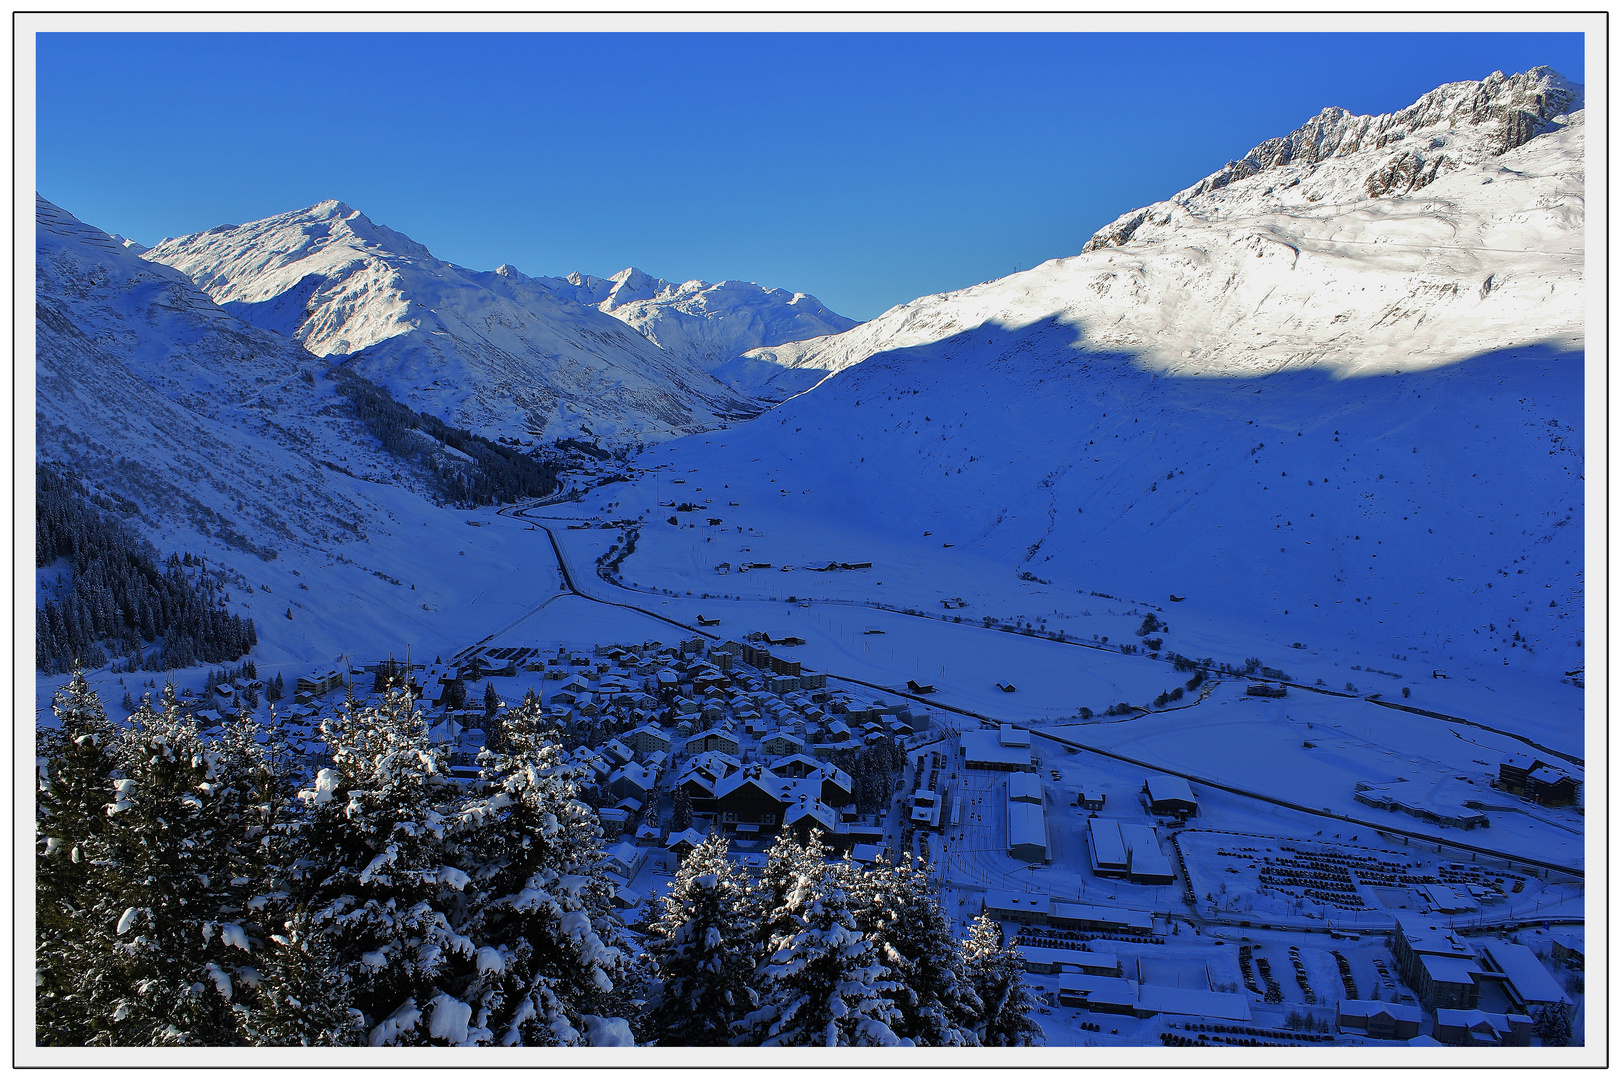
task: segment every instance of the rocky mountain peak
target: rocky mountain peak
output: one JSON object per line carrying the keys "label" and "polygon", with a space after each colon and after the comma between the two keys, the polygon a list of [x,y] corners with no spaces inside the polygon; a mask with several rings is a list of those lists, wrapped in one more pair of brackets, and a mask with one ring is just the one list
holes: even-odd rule
{"label": "rocky mountain peak", "polygon": [[1425,187],[1444,171],[1498,157],[1559,126],[1559,120],[1584,106],[1583,88],[1544,65],[1511,76],[1496,71],[1482,80],[1447,83],[1423,95],[1409,107],[1390,114],[1357,115],[1338,107],[1327,107],[1291,133],[1265,142],[1166,201],[1129,212],[1095,233],[1081,251],[1128,244],[1145,224],[1168,225],[1176,209],[1261,174],[1290,172],[1275,183],[1296,188],[1317,165],[1340,161],[1355,167],[1335,172],[1332,190],[1320,185],[1305,197],[1311,202],[1400,196]]}

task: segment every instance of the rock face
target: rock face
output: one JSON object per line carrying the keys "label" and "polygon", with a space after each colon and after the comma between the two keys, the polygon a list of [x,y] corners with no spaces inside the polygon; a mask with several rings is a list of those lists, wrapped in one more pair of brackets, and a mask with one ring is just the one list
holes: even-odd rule
{"label": "rock face", "polygon": [[[1097,232],[1082,251],[1128,244],[1144,225],[1172,227],[1182,211],[1201,211],[1200,198],[1263,173],[1277,173],[1268,186],[1277,203],[1290,202],[1290,189],[1300,189],[1294,197],[1314,202],[1347,193],[1354,184],[1372,198],[1398,196],[1424,188],[1445,170],[1463,167],[1503,154],[1560,125],[1557,118],[1582,108],[1583,90],[1546,66],[1510,76],[1497,72],[1483,80],[1446,84],[1424,95],[1410,107],[1391,114],[1359,117],[1337,107],[1327,108],[1290,134],[1266,141],[1169,200],[1132,211]],[[1343,165],[1318,177],[1315,166],[1332,161]]]}
{"label": "rock face", "polygon": [[625,445],[703,431],[756,414],[758,407],[682,356],[669,353],[619,320],[508,266],[489,272],[472,271],[437,259],[424,246],[333,199],[305,209],[250,223],[162,241],[142,257],[181,270],[218,303],[247,322],[291,336],[315,354],[343,363],[384,386],[400,401],[490,436],[584,437]]}

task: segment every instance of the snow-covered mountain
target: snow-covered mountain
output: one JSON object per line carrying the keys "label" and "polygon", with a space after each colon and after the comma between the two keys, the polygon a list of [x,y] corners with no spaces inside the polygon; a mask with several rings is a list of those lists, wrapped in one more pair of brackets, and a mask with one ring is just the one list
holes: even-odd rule
{"label": "snow-covered mountain", "polygon": [[384,467],[380,456],[367,455],[358,423],[320,416],[331,395],[314,376],[326,366],[288,339],[242,322],[219,308],[176,270],[140,259],[131,248],[39,197],[37,204],[37,440],[40,457],[61,462],[90,481],[131,501],[154,534],[192,532],[267,558],[289,544],[329,545],[363,533],[366,521],[349,491],[335,489],[326,461],[348,452],[374,470]]}
{"label": "snow-covered mountain", "polygon": [[489,605],[467,609],[468,576],[503,575],[516,582],[516,555],[492,542],[475,562],[466,558],[466,512],[435,504],[425,473],[385,453],[326,375],[328,365],[288,338],[246,322],[215,304],[178,270],[139,258],[131,247],[39,197],[37,201],[36,434],[38,459],[63,465],[122,508],[126,519],[165,553],[186,551],[203,557],[231,583],[230,608],[259,624],[259,662],[327,663],[365,640],[438,648],[472,634]]}
{"label": "snow-covered mountain", "polygon": [[[649,457],[705,471],[743,462],[784,492],[809,492],[822,528],[870,528],[970,548],[1042,580],[1162,603],[1168,594],[1187,597],[1184,611],[1248,625],[1284,642],[1356,639],[1357,647],[1503,659],[1553,677],[1580,662],[1583,636],[1584,117],[1579,89],[1541,68],[1526,75],[1444,87],[1391,119],[1330,115],[1337,153],[1304,153],[1306,128],[1249,156],[1266,167],[1225,183],[1206,182],[1149,213],[1132,233],[1002,280],[905,304],[844,334],[751,353],[780,367],[779,383],[820,384],[740,429],[674,444]],[[1419,189],[1369,193],[1368,180],[1418,144],[1445,159]],[[730,467],[725,478],[736,493],[746,482]],[[941,581],[942,596],[974,586]],[[1538,102],[1533,122],[1516,103]]]}
{"label": "snow-covered mountain", "polygon": [[605,279],[575,272],[564,279],[543,279],[556,291],[614,316],[631,326],[670,353],[702,366],[745,393],[755,389],[747,374],[759,365],[733,362],[750,350],[846,331],[859,323],[830,310],[813,296],[741,281],[673,283],[631,267]]}
{"label": "snow-covered mountain", "polygon": [[1508,344],[1550,340],[1577,349],[1584,337],[1584,125],[1580,89],[1547,68],[1440,87],[1400,113],[1363,118],[1330,108],[1285,138],[1271,140],[1172,198],[1124,215],[1092,238],[1083,253],[985,284],[903,304],[846,334],[753,351],[748,359],[777,369],[771,385],[799,389],[885,350],[939,341],[982,325],[1021,326],[1052,319],[1074,329],[1080,348],[1130,351],[1145,368],[1176,375],[1253,375],[1326,366],[1336,372],[1409,371],[1449,363]]}
{"label": "snow-covered mountain", "polygon": [[291,336],[317,355],[339,359],[416,408],[486,434],[595,438],[623,445],[709,430],[755,414],[758,406],[706,370],[750,347],[852,326],[810,298],[740,283],[673,285],[630,270],[613,279],[529,277],[509,265],[484,273],[437,260],[425,247],[334,200],[306,209],[158,243],[144,257],[182,270],[215,300],[248,322]]}

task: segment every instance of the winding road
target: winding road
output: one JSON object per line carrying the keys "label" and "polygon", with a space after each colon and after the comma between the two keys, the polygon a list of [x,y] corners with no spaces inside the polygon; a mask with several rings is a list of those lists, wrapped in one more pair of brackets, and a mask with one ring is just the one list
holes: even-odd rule
{"label": "winding road", "polygon": [[[1535,867],[1584,880],[1584,868],[1518,855],[1342,814],[1323,808],[1314,808],[1191,773],[1179,771],[1027,726],[932,700],[913,693],[829,672],[827,678],[900,696],[943,712],[995,725],[1006,723],[1030,730],[1033,736],[1073,749],[1085,751],[1235,795],[1311,816],[1350,824],[1436,846]],[[545,532],[556,559],[565,593],[595,603],[634,611],[694,635],[718,641],[719,635],[634,604],[605,599],[583,591],[551,526],[526,516],[528,511],[560,500],[499,509],[498,515],[523,520]],[[1571,762],[1580,763],[1579,759],[1546,749],[1520,736],[1465,719],[1379,701],[1373,703],[1507,735]],[[465,655],[528,619],[554,601],[554,596],[457,655]],[[1256,680],[1279,682],[1300,689],[1346,698],[1358,696],[1280,680]],[[1069,642],[1089,648],[1089,643]]]}

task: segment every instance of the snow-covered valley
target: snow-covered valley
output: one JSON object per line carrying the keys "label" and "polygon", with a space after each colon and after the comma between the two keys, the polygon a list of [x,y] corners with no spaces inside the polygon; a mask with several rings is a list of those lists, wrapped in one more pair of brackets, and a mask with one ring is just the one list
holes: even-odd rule
{"label": "snow-covered valley", "polygon": [[[38,199],[36,456],[83,481],[101,508],[168,553],[199,555],[228,587],[222,603],[257,626],[257,678],[287,682],[403,661],[490,688],[491,711],[436,703],[428,727],[450,758],[475,754],[496,709],[531,697],[600,770],[602,810],[610,770],[647,769],[626,845],[651,850],[616,870],[623,920],[644,930],[681,873],[673,785],[721,746],[720,777],[820,760],[833,774],[878,740],[904,754],[879,811],[839,818],[846,850],[924,856],[956,937],[984,910],[1043,949],[1017,905],[1078,901],[1147,921],[1096,932],[1140,1008],[1105,1038],[1068,971],[1030,972],[1050,1044],[1173,1042],[1195,1018],[1242,1018],[1247,1035],[1282,1038],[1285,1007],[1324,1023],[1395,961],[1373,937],[1420,916],[1552,952],[1544,917],[1578,929],[1584,917],[1585,805],[1540,804],[1500,786],[1512,761],[1584,784],[1587,734],[1585,91],[1546,69],[1441,87],[1398,114],[1360,118],[1333,108],[1171,198],[1121,216],[1075,255],[969,288],[920,298],[858,325],[805,294],[738,281],[672,283],[631,268],[607,278],[466,270],[338,201],[140,247]],[[1404,860],[1408,877],[1329,903],[1251,879],[1247,852],[1313,843],[1334,859]],[[193,710],[217,711],[214,664],[147,672],[114,664],[86,674],[107,706],[172,680]],[[1170,879],[1097,872],[1097,820],[1161,831]],[[552,495],[472,504],[443,478],[495,472],[502,461],[562,470]],[[1306,942],[1315,989],[1262,992],[1230,953]],[[1197,966],[1205,1013],[1148,1008],[1147,987],[1178,964]],[[718,809],[698,814],[757,875],[770,834]],[[343,695],[326,682],[290,710],[301,754],[323,761],[317,727]],[[1001,769],[1033,773],[1042,855],[1019,853],[1017,796]],[[665,748],[609,763],[589,755],[650,726]],[[1150,780],[1185,780],[1198,801],[1192,814],[1156,807]],[[66,560],[37,568],[40,603],[72,592]],[[1439,1035],[1434,1004],[1411,972],[1396,993]],[[390,429],[345,379],[352,371],[392,396]],[[36,676],[34,704],[47,728],[60,673]],[[411,1030],[401,1014],[370,1017],[373,1041]],[[509,457],[463,453],[463,434]],[[1338,1027],[1333,1042],[1377,1041]]]}

